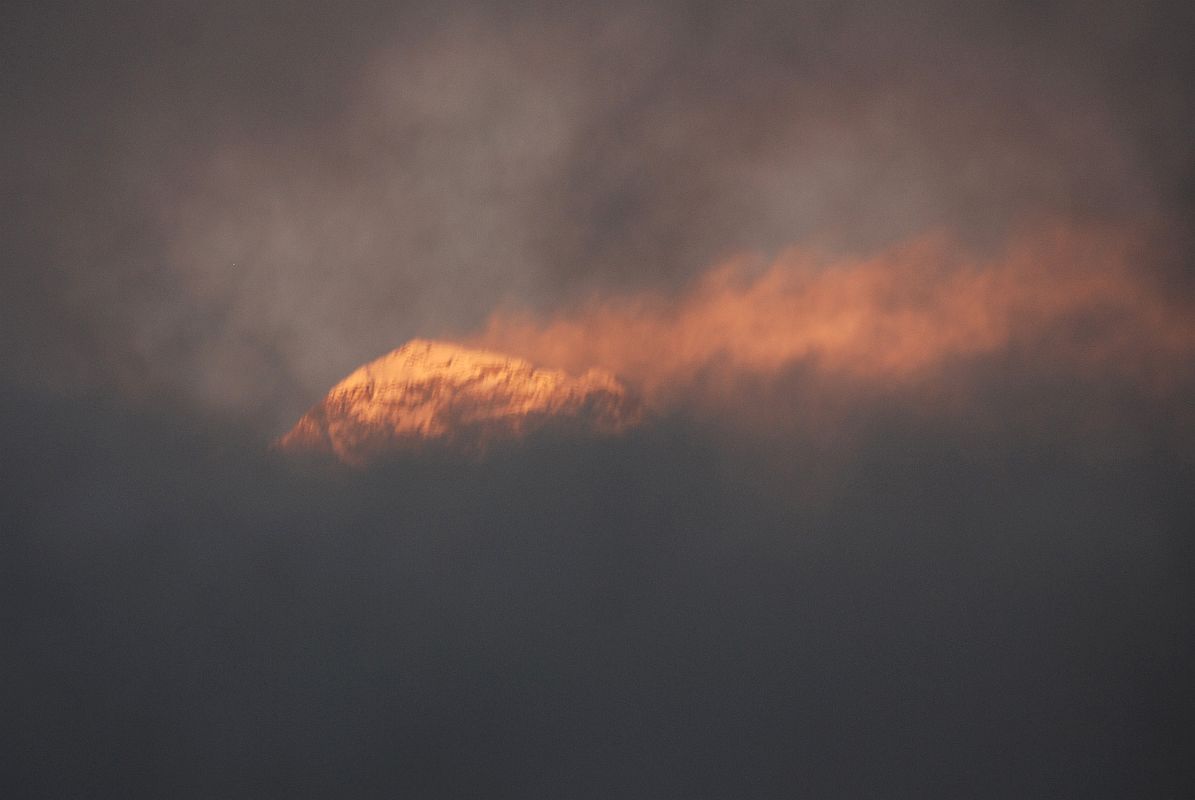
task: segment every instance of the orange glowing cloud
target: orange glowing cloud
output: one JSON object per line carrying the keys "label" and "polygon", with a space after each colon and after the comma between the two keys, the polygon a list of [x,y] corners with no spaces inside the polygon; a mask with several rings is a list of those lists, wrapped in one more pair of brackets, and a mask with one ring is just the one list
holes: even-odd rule
{"label": "orange glowing cloud", "polygon": [[997,257],[974,257],[945,235],[927,235],[860,259],[830,258],[810,250],[789,248],[770,263],[744,256],[715,267],[679,297],[653,293],[596,298],[569,313],[542,318],[519,312],[496,312],[474,343],[575,372],[599,364],[637,383],[651,403],[663,404],[712,371],[732,381],[735,375],[770,376],[800,363],[820,374],[885,385],[923,378],[951,365],[997,355],[1014,347],[1077,370],[1107,370],[1140,378],[1152,384],[1165,381],[1171,366],[1195,356],[1195,322],[1187,309],[1170,299],[1143,266],[1148,257],[1144,237],[1128,232],[1055,227],[1016,238]]}

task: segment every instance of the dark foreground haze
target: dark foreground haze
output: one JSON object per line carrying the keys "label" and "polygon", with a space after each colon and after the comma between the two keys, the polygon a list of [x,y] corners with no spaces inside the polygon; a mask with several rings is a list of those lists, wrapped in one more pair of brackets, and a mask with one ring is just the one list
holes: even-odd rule
{"label": "dark foreground haze", "polygon": [[[715,3],[63,2],[0,9],[0,797],[711,798],[1185,798],[1195,796],[1195,310],[1192,4],[1183,2],[837,2]],[[644,423],[603,441],[548,430],[474,461],[408,453],[357,471],[282,456],[270,444],[352,370],[418,336],[484,347],[574,374],[606,367],[645,396]]]}
{"label": "dark foreground haze", "polygon": [[915,423],[877,413],[849,459],[827,473],[824,454],[798,443],[719,442],[679,420],[661,421],[620,441],[588,444],[543,440],[479,466],[405,461],[362,473],[283,465],[179,418],[7,394],[4,411],[25,424],[5,431],[3,544],[5,784],[11,796],[135,796],[858,797],[1182,797],[1193,785],[1192,586],[1192,461],[1150,425],[1117,429],[1085,441],[1030,422],[979,434],[958,420]]}

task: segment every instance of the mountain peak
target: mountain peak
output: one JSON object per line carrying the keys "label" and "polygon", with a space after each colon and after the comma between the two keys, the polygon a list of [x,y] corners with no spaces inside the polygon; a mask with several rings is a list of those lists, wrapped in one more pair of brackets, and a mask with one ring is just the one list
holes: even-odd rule
{"label": "mountain peak", "polygon": [[471,456],[482,456],[494,443],[518,440],[539,429],[562,424],[584,434],[615,434],[639,422],[641,409],[622,383],[609,372],[593,369],[576,378],[560,370],[538,368],[521,358],[436,340],[416,339],[356,369],[341,381],[277,443],[283,451],[322,453],[354,466],[362,466],[395,453],[436,447]]}

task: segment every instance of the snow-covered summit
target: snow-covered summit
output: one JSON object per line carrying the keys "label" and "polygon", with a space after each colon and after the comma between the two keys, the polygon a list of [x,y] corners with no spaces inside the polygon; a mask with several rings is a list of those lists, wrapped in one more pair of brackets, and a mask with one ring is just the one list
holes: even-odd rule
{"label": "snow-covered summit", "polygon": [[640,409],[623,384],[608,372],[593,369],[576,378],[560,370],[538,368],[524,360],[495,352],[468,348],[448,342],[417,339],[357,369],[337,384],[277,443],[284,451],[326,453],[350,465],[361,466],[392,453],[437,444],[472,456],[484,453],[493,443],[518,439],[553,422],[565,422],[586,433],[616,433],[639,421]]}

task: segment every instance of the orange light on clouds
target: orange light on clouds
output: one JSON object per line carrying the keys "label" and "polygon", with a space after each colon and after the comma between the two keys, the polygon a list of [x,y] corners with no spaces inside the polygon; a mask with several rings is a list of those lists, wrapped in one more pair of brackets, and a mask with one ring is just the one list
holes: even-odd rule
{"label": "orange light on clouds", "polygon": [[994,257],[975,257],[944,234],[926,235],[860,259],[832,258],[794,246],[765,265],[744,256],[713,268],[680,296],[647,293],[595,298],[571,312],[542,318],[519,312],[495,312],[474,343],[573,371],[599,364],[637,383],[650,403],[659,405],[712,372],[731,382],[737,375],[768,376],[801,363],[825,376],[888,384],[924,377],[951,364],[990,356],[1014,347],[1075,370],[1104,370],[1162,384],[1175,361],[1195,355],[1195,322],[1185,308],[1170,299],[1141,265],[1147,257],[1143,236],[1127,231],[1057,226],[1019,236]]}

